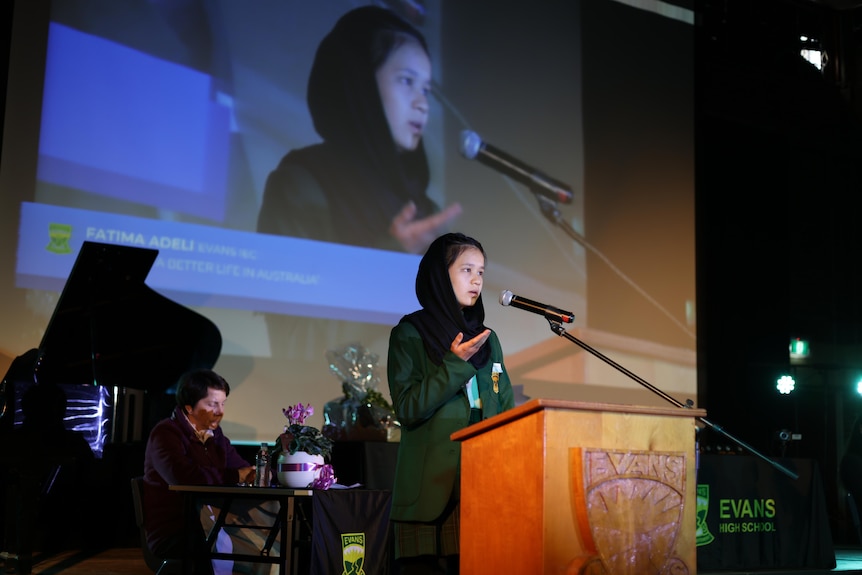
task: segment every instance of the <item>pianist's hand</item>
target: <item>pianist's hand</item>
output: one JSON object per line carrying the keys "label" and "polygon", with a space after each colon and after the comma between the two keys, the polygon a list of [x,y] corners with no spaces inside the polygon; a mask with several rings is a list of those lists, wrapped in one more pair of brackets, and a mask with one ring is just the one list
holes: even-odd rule
{"label": "pianist's hand", "polygon": [[255,469],[252,465],[248,467],[240,468],[239,471],[239,483],[246,484],[250,485],[254,483],[255,475]]}

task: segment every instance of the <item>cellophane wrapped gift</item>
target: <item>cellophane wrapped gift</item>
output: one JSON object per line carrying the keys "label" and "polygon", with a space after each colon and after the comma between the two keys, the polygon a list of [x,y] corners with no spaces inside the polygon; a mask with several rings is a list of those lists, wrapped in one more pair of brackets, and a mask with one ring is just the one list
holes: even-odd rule
{"label": "cellophane wrapped gift", "polygon": [[322,432],[333,440],[344,441],[398,441],[400,437],[400,425],[397,420],[393,408],[377,389],[380,380],[377,368],[379,357],[359,344],[353,343],[342,348],[328,351],[326,355],[330,370],[342,383],[342,396],[326,403],[324,407],[324,425]]}

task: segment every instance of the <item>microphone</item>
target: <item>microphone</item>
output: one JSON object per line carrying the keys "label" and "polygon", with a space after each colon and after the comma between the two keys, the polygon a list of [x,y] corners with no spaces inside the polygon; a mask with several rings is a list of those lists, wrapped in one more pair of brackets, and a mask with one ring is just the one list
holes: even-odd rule
{"label": "microphone", "polygon": [[544,316],[548,319],[563,323],[572,323],[574,320],[574,313],[566,311],[515,295],[510,290],[503,290],[500,296],[500,303],[504,306],[512,306]]}
{"label": "microphone", "polygon": [[568,185],[548,176],[516,159],[502,151],[484,142],[475,132],[464,130],[461,134],[461,154],[468,159],[476,159],[480,162],[496,170],[529,187],[533,190],[552,200],[567,204],[572,202],[573,193]]}

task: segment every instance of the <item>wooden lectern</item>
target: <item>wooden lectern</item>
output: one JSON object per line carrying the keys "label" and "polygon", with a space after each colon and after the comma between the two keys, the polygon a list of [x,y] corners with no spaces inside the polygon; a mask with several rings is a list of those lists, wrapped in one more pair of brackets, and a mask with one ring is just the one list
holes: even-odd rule
{"label": "wooden lectern", "polygon": [[695,419],[706,416],[704,410],[589,403],[544,399],[534,399],[514,409],[454,433],[451,439],[462,442],[461,469],[461,530],[460,571],[471,575],[504,573],[608,575],[696,574]]}

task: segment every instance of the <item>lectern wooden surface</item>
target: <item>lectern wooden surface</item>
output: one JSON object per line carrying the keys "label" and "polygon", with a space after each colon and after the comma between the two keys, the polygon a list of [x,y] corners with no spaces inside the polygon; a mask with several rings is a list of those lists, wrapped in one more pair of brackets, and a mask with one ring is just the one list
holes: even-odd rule
{"label": "lectern wooden surface", "polygon": [[664,572],[696,574],[695,517],[695,418],[705,416],[704,410],[574,402],[536,398],[512,410],[454,433],[451,439],[462,442],[461,509],[461,572],[476,575],[487,573],[655,575]]}

